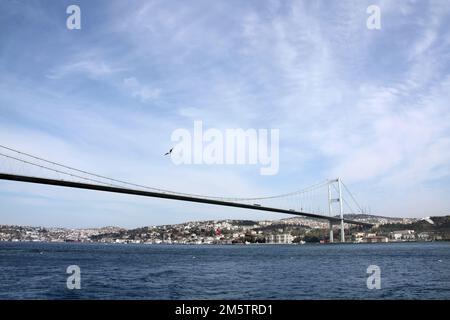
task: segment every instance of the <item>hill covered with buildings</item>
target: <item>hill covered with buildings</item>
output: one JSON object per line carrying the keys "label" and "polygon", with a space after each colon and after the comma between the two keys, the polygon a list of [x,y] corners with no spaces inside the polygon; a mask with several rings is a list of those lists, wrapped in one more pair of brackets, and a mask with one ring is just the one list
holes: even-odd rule
{"label": "hill covered with buildings", "polygon": [[[33,227],[0,225],[0,241],[34,241],[57,242],[90,242],[113,243],[177,244],[228,244],[251,243],[284,243],[328,242],[329,238],[328,221],[300,217],[286,218],[288,219],[259,221],[247,220],[220,220],[196,221],[170,225],[149,226],[132,229],[127,229],[116,227],[77,229]],[[425,219],[380,217],[369,215],[346,215],[346,218],[370,223],[375,226],[369,230],[346,225],[346,242],[378,242],[450,240],[450,216],[432,217]],[[335,239],[339,238],[339,227],[334,226]]]}

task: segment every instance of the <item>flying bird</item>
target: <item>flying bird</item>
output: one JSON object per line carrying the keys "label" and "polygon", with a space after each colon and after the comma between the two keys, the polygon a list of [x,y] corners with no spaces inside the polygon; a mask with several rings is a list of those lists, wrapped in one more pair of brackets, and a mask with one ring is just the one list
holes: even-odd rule
{"label": "flying bird", "polygon": [[173,149],[172,147],[169,151],[164,154],[164,156],[171,154],[173,150]]}

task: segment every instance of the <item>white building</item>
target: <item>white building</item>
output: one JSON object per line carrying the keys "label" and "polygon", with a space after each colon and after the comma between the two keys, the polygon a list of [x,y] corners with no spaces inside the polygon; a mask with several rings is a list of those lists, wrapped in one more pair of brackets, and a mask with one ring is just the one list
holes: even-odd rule
{"label": "white building", "polygon": [[414,230],[401,230],[397,231],[394,231],[389,234],[389,235],[392,240],[401,241],[406,241],[415,240],[415,234]]}
{"label": "white building", "polygon": [[293,242],[294,238],[292,235],[288,234],[279,234],[275,235],[265,236],[265,241],[266,243],[275,244],[290,244]]}

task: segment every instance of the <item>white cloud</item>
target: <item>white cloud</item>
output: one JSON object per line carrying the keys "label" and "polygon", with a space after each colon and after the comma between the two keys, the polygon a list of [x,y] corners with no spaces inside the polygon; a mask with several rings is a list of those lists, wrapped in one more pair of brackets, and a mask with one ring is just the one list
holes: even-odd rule
{"label": "white cloud", "polygon": [[[70,162],[75,158],[77,166],[135,181],[182,191],[206,193],[213,191],[218,195],[251,195],[279,193],[289,187],[300,188],[309,181],[314,182],[339,175],[346,181],[357,185],[368,203],[380,203],[379,214],[416,215],[428,205],[431,211],[425,215],[438,214],[448,203],[448,199],[431,196],[445,193],[446,189],[436,183],[449,180],[449,140],[450,132],[448,50],[450,36],[445,28],[448,11],[443,4],[426,3],[417,9],[415,2],[380,1],[383,29],[372,33],[366,29],[367,3],[359,1],[320,2],[298,1],[239,6],[223,1],[205,9],[202,1],[197,5],[161,1],[128,3],[112,2],[98,33],[91,32],[91,42],[76,43],[79,53],[90,47],[102,48],[72,55],[66,60],[54,62],[48,77],[66,80],[32,83],[4,75],[0,84],[1,115],[12,124],[1,131],[9,141],[46,155]],[[170,146],[170,134],[177,127],[191,128],[193,120],[202,120],[207,128],[278,128],[281,136],[280,175],[264,181],[242,168],[202,167],[171,167],[160,157]],[[73,74],[97,80],[87,85],[71,82]],[[139,102],[158,102],[157,108],[140,108]],[[384,200],[371,193],[372,189],[382,189],[386,194]],[[58,142],[37,133],[42,132],[62,140]],[[406,198],[418,205],[412,207],[404,203]],[[157,207],[167,211],[170,204]],[[156,218],[161,222],[165,218],[163,213]],[[181,205],[178,217],[183,220]]]}
{"label": "white cloud", "polygon": [[132,96],[136,98],[139,98],[141,102],[144,102],[158,98],[160,96],[161,90],[148,85],[141,84],[135,77],[124,78],[123,83],[124,87],[130,90]]}
{"label": "white cloud", "polygon": [[108,76],[120,70],[119,69],[115,69],[110,66],[102,61],[81,60],[75,62],[66,64],[62,66],[58,67],[48,73],[47,77],[51,79],[60,79],[68,76],[72,74],[83,74],[90,78],[96,78]]}

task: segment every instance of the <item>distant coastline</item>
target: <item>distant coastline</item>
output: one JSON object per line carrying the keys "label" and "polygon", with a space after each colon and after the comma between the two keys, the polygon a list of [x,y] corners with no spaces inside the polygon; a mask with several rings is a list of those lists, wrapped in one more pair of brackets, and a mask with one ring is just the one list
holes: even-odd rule
{"label": "distant coastline", "polygon": [[[214,220],[187,222],[179,224],[143,227],[132,229],[116,227],[89,228],[81,229],[55,228],[6,225],[0,225],[0,241],[17,242],[75,242],[98,243],[147,244],[192,244],[196,245],[207,244],[287,244],[329,243],[329,236],[328,223],[321,220],[298,217],[285,219],[256,221],[250,220]],[[346,243],[372,243],[434,241],[450,241],[450,216],[431,217],[426,219],[378,217],[369,215],[348,215],[349,218],[374,224],[373,228],[366,230],[346,225]],[[336,225],[334,232],[336,240],[340,232]]]}

